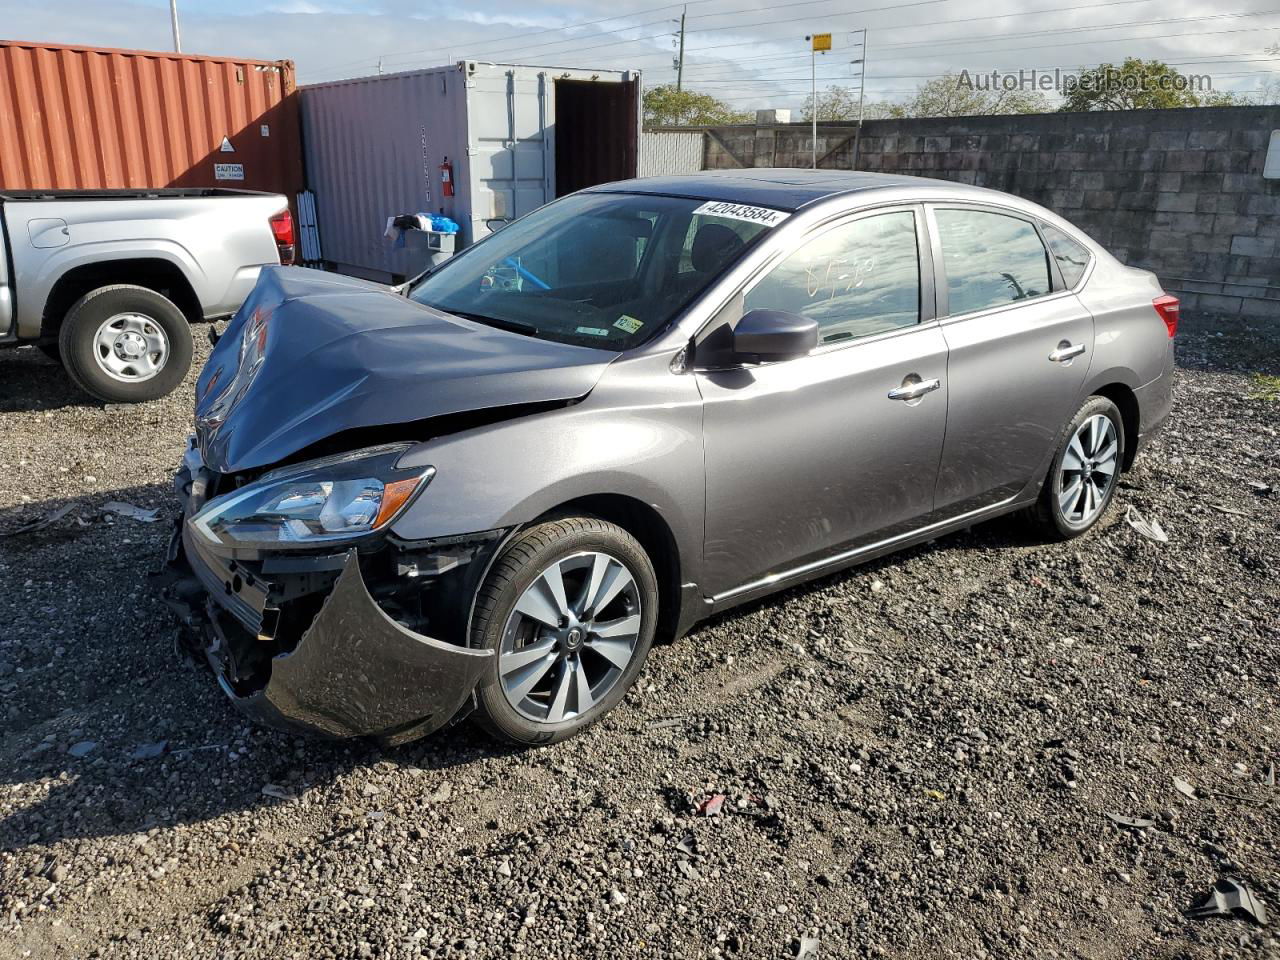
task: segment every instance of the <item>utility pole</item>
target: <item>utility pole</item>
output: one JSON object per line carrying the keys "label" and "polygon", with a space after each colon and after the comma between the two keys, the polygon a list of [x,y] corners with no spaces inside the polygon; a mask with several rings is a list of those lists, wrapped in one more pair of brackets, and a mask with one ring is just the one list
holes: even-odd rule
{"label": "utility pole", "polygon": [[676,62],[677,76],[676,88],[678,93],[682,88],[682,79],[684,59],[685,33],[685,22],[687,14],[687,6],[684,6],[681,17],[679,21],[679,50]]}
{"label": "utility pole", "polygon": [[181,46],[178,14],[177,5],[177,0],[170,0],[171,23],[174,49],[176,53],[181,53]]}
{"label": "utility pole", "polygon": [[867,28],[862,29],[862,58],[853,62],[860,65],[860,82],[858,124],[855,136],[852,159],[852,169],[856,170],[859,155],[860,139],[863,125],[867,60]]}
{"label": "utility pole", "polygon": [[832,37],[830,33],[809,35],[805,39],[811,43],[811,138],[812,168],[817,170],[817,134],[818,104],[816,80],[816,57],[819,52],[825,53],[831,49]]}

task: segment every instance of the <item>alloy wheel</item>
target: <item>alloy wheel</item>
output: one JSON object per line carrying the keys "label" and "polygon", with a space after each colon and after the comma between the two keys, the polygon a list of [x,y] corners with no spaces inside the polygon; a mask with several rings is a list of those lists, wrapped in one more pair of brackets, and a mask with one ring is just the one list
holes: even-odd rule
{"label": "alloy wheel", "polygon": [[1069,442],[1062,460],[1058,491],[1058,504],[1066,521],[1077,528],[1093,522],[1104,507],[1117,473],[1119,448],[1116,429],[1110,418],[1097,413],[1081,423]]}
{"label": "alloy wheel", "polygon": [[587,551],[561,558],[542,570],[517,601],[503,632],[498,661],[502,689],[509,704],[524,718],[541,723],[553,724],[579,717],[601,700],[618,683],[632,659],[640,634],[642,622],[640,591],[633,572],[619,559],[603,552]]}

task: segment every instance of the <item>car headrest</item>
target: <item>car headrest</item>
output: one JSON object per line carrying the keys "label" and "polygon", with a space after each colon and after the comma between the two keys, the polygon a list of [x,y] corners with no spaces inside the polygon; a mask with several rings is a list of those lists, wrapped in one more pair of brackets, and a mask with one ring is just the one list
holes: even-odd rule
{"label": "car headrest", "polygon": [[691,264],[698,273],[714,273],[739,254],[745,244],[742,238],[730,228],[721,224],[707,223],[698,228],[691,250]]}

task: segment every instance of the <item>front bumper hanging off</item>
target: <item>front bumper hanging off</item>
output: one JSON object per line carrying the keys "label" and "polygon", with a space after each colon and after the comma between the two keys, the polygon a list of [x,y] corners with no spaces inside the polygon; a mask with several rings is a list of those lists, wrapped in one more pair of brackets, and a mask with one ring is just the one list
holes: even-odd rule
{"label": "front bumper hanging off", "polygon": [[[203,628],[206,640],[205,653],[222,686],[238,708],[253,719],[286,731],[336,738],[373,737],[391,745],[424,736],[447,724],[466,704],[492,656],[492,651],[469,649],[414,632],[394,620],[374,600],[366,587],[356,550],[349,550],[332,589],[293,649],[272,657],[266,683],[250,693],[237,692],[228,676],[230,631],[238,628],[225,608],[207,594],[211,577],[222,573],[206,568],[198,578],[190,565],[204,563],[198,552],[185,550],[180,538],[175,538],[167,598],[189,624]],[[206,597],[203,611],[189,601],[199,596]]]}

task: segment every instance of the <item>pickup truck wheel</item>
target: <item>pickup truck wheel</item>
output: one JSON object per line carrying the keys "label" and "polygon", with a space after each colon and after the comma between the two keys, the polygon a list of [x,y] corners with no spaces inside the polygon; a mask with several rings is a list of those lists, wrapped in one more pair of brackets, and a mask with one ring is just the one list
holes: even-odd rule
{"label": "pickup truck wheel", "polygon": [[151,289],[133,285],[111,285],[91,291],[73,305],[60,327],[58,345],[65,368],[78,386],[101,401],[126,403],[153,400],[167,395],[181,383],[191,366],[193,343],[187,318],[171,301]]}
{"label": "pickup truck wheel", "polygon": [[572,516],[536,524],[515,539],[495,562],[478,595],[471,631],[471,646],[494,650],[493,665],[479,686],[479,721],[497,737],[522,745],[550,744],[577,733],[614,708],[637,678],[652,642],[658,614],[658,587],[652,563],[640,544],[622,528],[596,517]]}

